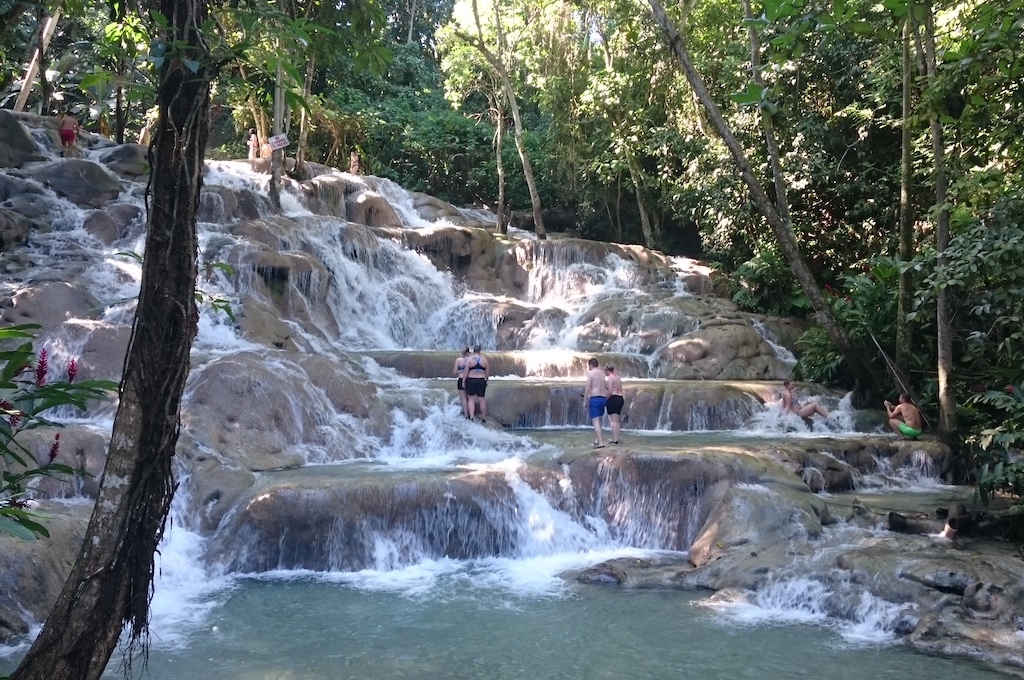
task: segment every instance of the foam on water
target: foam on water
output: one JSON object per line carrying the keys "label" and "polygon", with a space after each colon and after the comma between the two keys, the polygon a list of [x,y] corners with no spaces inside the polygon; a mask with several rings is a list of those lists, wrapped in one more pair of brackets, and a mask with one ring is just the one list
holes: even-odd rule
{"label": "foam on water", "polygon": [[725,615],[729,621],[741,625],[785,624],[801,623],[826,624],[833,628],[849,643],[878,645],[895,642],[895,631],[900,621],[908,615],[908,605],[894,604],[863,591],[845,595],[853,600],[853,605],[843,607],[837,612],[833,601],[838,594],[834,589],[814,579],[797,578],[775,581],[755,591],[724,591],[717,593],[702,604]]}

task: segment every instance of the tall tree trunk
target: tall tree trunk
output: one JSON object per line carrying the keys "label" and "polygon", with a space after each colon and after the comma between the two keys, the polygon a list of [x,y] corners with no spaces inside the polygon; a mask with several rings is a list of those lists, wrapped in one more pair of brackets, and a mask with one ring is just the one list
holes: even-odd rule
{"label": "tall tree trunk", "polygon": [[[913,76],[913,63],[911,59],[911,42],[913,11],[911,7],[904,22],[902,37],[902,86],[900,198],[899,211],[899,259],[902,264],[908,263],[914,256],[914,214],[911,196],[913,178],[911,117]],[[898,310],[896,324],[896,339],[895,366],[902,383],[909,374],[908,367],[912,339],[911,326],[907,318],[911,310],[913,293],[913,274],[908,268],[899,275]]]}
{"label": "tall tree trunk", "polygon": [[[61,3],[58,2],[52,11],[42,24],[39,36],[39,43],[26,70],[25,77],[14,107],[14,111],[24,111],[36,75],[40,70],[40,66],[47,50],[48,46],[59,20],[61,12]],[[45,73],[41,73],[41,77],[45,78]],[[44,97],[47,95],[44,90]]]}
{"label": "tall tree trunk", "polygon": [[[953,391],[953,363],[952,324],[948,289],[944,287],[938,291],[936,305],[939,436],[945,443],[953,443],[956,437],[957,425],[956,403]],[[939,111],[933,110],[930,116],[930,124],[934,162],[937,265],[940,272],[945,272],[949,265],[948,248],[950,236],[947,175],[946,171],[944,134]],[[932,4],[926,3],[924,46],[925,50],[926,70],[929,86],[934,86],[937,79],[937,65],[935,49],[934,16]]]}
{"label": "tall tree trunk", "polygon": [[[151,173],[148,191],[148,230],[137,311],[124,367],[106,467],[81,552],[41,632],[11,680],[94,680],[99,678],[126,627],[130,649],[147,644],[149,609],[155,565],[154,554],[162,534],[176,485],[171,466],[179,429],[179,407],[189,368],[189,352],[199,319],[194,296],[197,267],[196,221],[208,125],[210,83],[213,76],[207,69],[208,52],[199,29],[207,17],[206,0],[162,0],[156,5],[168,22],[166,43],[177,45],[183,59],[168,59],[161,68],[156,98],[159,112],[154,141],[150,148]],[[202,65],[197,72],[191,72],[181,62],[186,58]]]}
{"label": "tall tree trunk", "polygon": [[[502,61],[484,43],[476,0],[472,4],[478,35],[476,40],[462,34],[462,38],[473,44],[494,70],[499,79],[508,102],[514,125],[514,140],[519,154],[531,200],[535,233],[539,239],[546,239],[546,233],[543,222],[542,210],[529,156],[523,137],[523,126],[516,96],[509,75]],[[499,7],[495,6],[499,53],[504,49],[504,39],[498,14]]]}
{"label": "tall tree trunk", "polygon": [[782,217],[772,204],[751,169],[745,153],[725,120],[692,62],[683,44],[681,36],[659,0],[649,0],[654,17],[664,33],[668,44],[716,131],[729,149],[740,173],[750,192],[752,200],[773,231],[796,279],[811,303],[817,321],[843,355],[857,383],[855,393],[858,403],[869,402],[875,387],[875,379],[870,369],[837,322],[812,273],[804,260],[790,222]]}

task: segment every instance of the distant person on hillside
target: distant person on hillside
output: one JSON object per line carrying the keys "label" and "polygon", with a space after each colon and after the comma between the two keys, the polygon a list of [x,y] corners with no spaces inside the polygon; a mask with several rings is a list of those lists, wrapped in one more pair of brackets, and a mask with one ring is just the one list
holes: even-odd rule
{"label": "distant person on hillside", "polygon": [[252,161],[259,158],[260,150],[260,144],[258,135],[255,128],[250,128],[249,131],[247,143],[248,147],[248,160]]}
{"label": "distant person on hillside", "polygon": [[619,445],[620,433],[620,420],[624,402],[621,380],[616,373],[613,365],[607,363],[604,368],[605,376],[605,382],[608,393],[606,408],[610,424],[611,434],[610,444]]}
{"label": "distant person on hillside", "polygon": [[887,400],[884,403],[890,426],[903,439],[916,439],[922,434],[922,417],[918,408],[913,404],[909,395],[902,392],[899,397],[899,404],[895,406]]}
{"label": "distant person on hillside", "polygon": [[73,155],[75,142],[81,127],[78,120],[66,110],[62,115],[58,124],[59,135],[62,147],[61,157],[69,157]]}
{"label": "distant person on hillside", "polygon": [[816,401],[811,401],[801,404],[801,402],[795,399],[794,393],[795,383],[792,379],[784,382],[784,389],[781,395],[782,404],[784,412],[797,414],[800,418],[805,419],[817,414],[824,418],[829,416],[828,410]]}
{"label": "distant person on hillside", "polygon": [[456,358],[453,369],[454,374],[457,376],[457,390],[459,394],[464,418],[469,417],[468,402],[468,396],[465,388],[463,375],[470,353],[470,348],[464,347],[460,356]]}
{"label": "distant person on hillside", "polygon": [[463,382],[467,396],[467,416],[471,421],[477,412],[481,415],[481,423],[486,423],[487,409],[485,394],[489,373],[489,362],[481,353],[481,347],[478,343],[473,349],[473,354],[467,358],[463,370]]}
{"label": "distant person on hillside", "polygon": [[599,368],[599,361],[595,358],[591,358],[588,363],[588,369],[585,388],[583,395],[585,408],[587,408],[595,433],[594,448],[603,448],[602,419],[606,409],[608,392],[603,372]]}

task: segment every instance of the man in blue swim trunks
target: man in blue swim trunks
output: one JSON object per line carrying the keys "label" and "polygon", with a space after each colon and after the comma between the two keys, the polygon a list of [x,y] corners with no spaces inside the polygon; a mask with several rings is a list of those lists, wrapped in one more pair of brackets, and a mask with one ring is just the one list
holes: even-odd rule
{"label": "man in blue swim trunks", "polygon": [[895,406],[889,401],[884,402],[890,426],[903,439],[916,439],[922,434],[922,417],[920,411],[912,402],[908,394],[900,393],[899,404]]}
{"label": "man in blue swim trunks", "polygon": [[602,419],[604,415],[607,402],[608,393],[603,372],[599,368],[599,361],[595,358],[591,358],[588,363],[588,369],[585,390],[583,395],[584,401],[594,428],[596,438],[593,444],[594,448],[603,448]]}

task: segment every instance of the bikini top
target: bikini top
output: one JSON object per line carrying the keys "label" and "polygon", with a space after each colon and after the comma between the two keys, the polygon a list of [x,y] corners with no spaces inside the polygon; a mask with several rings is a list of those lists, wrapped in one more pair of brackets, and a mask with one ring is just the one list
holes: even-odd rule
{"label": "bikini top", "polygon": [[473,358],[475,361],[475,365],[471,366],[468,370],[485,370],[481,363],[481,356],[474,356]]}

